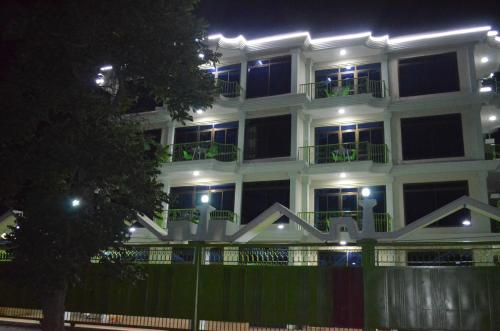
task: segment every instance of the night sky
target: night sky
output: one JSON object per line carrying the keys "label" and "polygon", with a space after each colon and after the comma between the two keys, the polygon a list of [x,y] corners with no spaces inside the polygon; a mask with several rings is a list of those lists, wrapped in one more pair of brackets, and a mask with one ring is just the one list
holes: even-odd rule
{"label": "night sky", "polygon": [[253,38],[298,31],[309,31],[314,38],[325,36],[370,31],[376,36],[388,34],[392,37],[405,34],[418,33],[428,31],[488,25],[500,30],[500,1],[480,0],[431,1],[421,0],[364,1],[354,0],[335,1],[311,0],[200,0],[197,10],[198,15],[203,17],[210,23],[209,34],[222,33],[229,38],[242,34],[248,38]]}

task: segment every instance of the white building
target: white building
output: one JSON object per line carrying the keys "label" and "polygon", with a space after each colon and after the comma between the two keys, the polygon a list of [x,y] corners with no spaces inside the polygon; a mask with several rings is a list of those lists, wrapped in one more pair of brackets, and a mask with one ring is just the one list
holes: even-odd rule
{"label": "white building", "polygon": [[[500,123],[500,38],[489,26],[456,30],[442,31],[393,38],[386,36],[375,37],[368,33],[315,38],[304,32],[247,40],[243,36],[228,38],[221,35],[209,36],[208,43],[223,56],[216,68],[209,68],[218,80],[220,94],[212,108],[195,112],[193,121],[183,125],[170,120],[164,107],[143,114],[147,131],[169,146],[173,158],[161,171],[166,190],[178,199],[166,208],[165,217],[158,222],[165,228],[172,222],[197,220],[196,206],[208,196],[209,202],[217,211],[211,214],[213,219],[233,221],[234,230],[243,227],[275,202],[281,203],[302,219],[322,231],[327,231],[340,216],[361,220],[360,201],[365,194],[377,200],[374,217],[376,232],[389,232],[397,230],[465,195],[484,203],[495,205],[500,191],[499,161],[495,154],[495,131]],[[419,229],[411,235],[421,240],[474,238],[478,240],[499,240],[500,229],[479,213],[463,209],[428,227]],[[295,223],[280,219],[256,237],[255,241],[296,242],[301,240],[304,229]],[[138,242],[155,240],[154,235],[138,228],[133,237]],[[343,238],[353,241],[346,233]]]}

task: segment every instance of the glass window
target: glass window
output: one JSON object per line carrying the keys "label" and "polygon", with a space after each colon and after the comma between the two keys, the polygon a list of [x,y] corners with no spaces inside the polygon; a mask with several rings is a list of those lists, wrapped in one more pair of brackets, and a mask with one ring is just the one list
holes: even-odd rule
{"label": "glass window", "polygon": [[399,95],[402,97],[431,94],[448,92],[459,91],[459,76],[458,72],[457,55],[455,52],[441,54],[409,58],[399,60]]}
{"label": "glass window", "polygon": [[275,58],[251,61],[248,62],[247,86],[246,97],[251,98],[275,95],[290,93],[291,89],[291,56],[285,56]]}
{"label": "glass window", "polygon": [[[289,180],[282,181],[256,182],[243,182],[242,203],[242,212],[241,223],[246,224],[251,221],[261,213],[271,206],[276,202],[280,203],[286,207],[289,207],[290,185]],[[288,222],[287,217],[283,217],[278,220],[278,222]]]}
{"label": "glass window", "polygon": [[[451,202],[465,195],[468,195],[468,185],[467,181],[456,181],[452,182],[439,182],[429,183],[407,184],[403,184],[404,199],[405,219],[407,225]],[[446,217],[431,225],[431,227],[462,226],[462,220],[470,220],[470,211],[466,209],[462,209]]]}
{"label": "glass window", "polygon": [[411,160],[436,158],[457,157],[464,156],[464,147],[461,118],[461,114],[444,115],[401,119],[402,151],[404,160]]}
{"label": "glass window", "polygon": [[[335,211],[356,212],[361,211],[361,207],[357,203],[362,199],[361,194],[361,187],[357,188],[339,188],[315,189],[314,193],[315,203],[315,212],[328,211]],[[376,186],[369,186],[371,193],[369,197],[376,200],[377,204],[374,208],[374,212],[379,213],[385,213],[386,209],[385,186],[381,185]]]}
{"label": "glass window", "polygon": [[407,255],[408,266],[473,266],[473,257],[471,251],[459,250],[451,250],[449,251],[418,251],[408,252]]}
{"label": "glass window", "polygon": [[192,143],[206,141],[210,142],[211,141],[224,144],[230,144],[237,145],[238,122],[228,122],[226,123],[222,123],[211,125],[198,126],[180,127],[175,129],[174,144],[186,143]]}
{"label": "glass window", "polygon": [[237,64],[233,65],[225,66],[217,68],[218,79],[223,80],[227,82],[235,82],[239,84],[240,82],[241,64]]}
{"label": "glass window", "polygon": [[218,210],[227,210],[234,211],[234,198],[235,184],[222,184],[224,185],[201,186],[172,187],[170,191],[171,198],[170,209],[184,209],[195,208],[196,206],[201,204],[201,195],[209,195],[209,204]]}
{"label": "glass window", "polygon": [[244,160],[260,159],[265,158],[290,156],[291,142],[291,115],[286,115],[284,116],[280,116],[251,119],[246,120],[245,136],[244,155]]}
{"label": "glass window", "polygon": [[346,252],[324,251],[319,250],[318,253],[318,265],[321,266],[349,267],[361,267],[361,253],[355,252]]}

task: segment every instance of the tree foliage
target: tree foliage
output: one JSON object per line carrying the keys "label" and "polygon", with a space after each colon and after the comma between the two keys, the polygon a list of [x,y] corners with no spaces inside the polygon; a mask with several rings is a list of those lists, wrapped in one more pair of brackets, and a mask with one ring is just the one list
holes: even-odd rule
{"label": "tree foliage", "polygon": [[[125,113],[138,99],[138,90],[147,91],[166,107],[171,117],[182,121],[190,119],[191,109],[211,107],[214,93],[212,76],[198,68],[207,61],[216,61],[216,55],[203,45],[205,24],[191,14],[196,1],[188,0],[125,0],[115,1],[70,1],[53,1],[11,2],[4,6],[2,44],[4,50],[0,84],[1,138],[0,143],[0,199],[7,207],[24,211],[17,226],[9,237],[14,258],[13,265],[20,279],[44,291],[63,288],[62,284],[77,280],[90,259],[104,249],[113,247],[119,249],[129,237],[125,220],[133,220],[136,212],[160,211],[167,198],[158,179],[161,148],[152,156],[144,151],[151,142],[145,139],[139,122]],[[114,69],[106,74],[105,88],[95,85],[100,66],[111,65]],[[75,198],[81,202],[78,207],[71,204]]]}

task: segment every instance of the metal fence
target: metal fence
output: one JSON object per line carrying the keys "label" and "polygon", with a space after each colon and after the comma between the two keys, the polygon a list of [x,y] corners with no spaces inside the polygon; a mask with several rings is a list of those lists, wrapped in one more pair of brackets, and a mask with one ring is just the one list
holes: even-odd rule
{"label": "metal fence", "polygon": [[481,245],[466,245],[462,244],[446,245],[413,245],[410,244],[402,246],[378,246],[375,251],[375,256],[376,266],[403,266],[407,267],[454,266],[458,267],[467,266],[500,266],[500,245],[491,244]]}
{"label": "metal fence", "polygon": [[231,144],[223,144],[212,141],[199,141],[201,142],[181,143],[168,146],[168,150],[172,152],[171,161],[173,162],[197,160],[214,159],[223,162],[232,162],[238,160],[238,146]]}
{"label": "metal fence", "polygon": [[385,81],[381,80],[380,81],[370,80],[366,77],[362,77],[358,78],[350,78],[338,80],[333,80],[322,82],[318,82],[299,85],[299,93],[305,94],[309,99],[329,98],[362,94],[370,94],[374,97],[381,98],[385,98],[386,92]]}
{"label": "metal fence", "polygon": [[389,160],[389,151],[386,144],[373,144],[369,142],[361,142],[357,143],[352,143],[330,144],[299,147],[299,159],[304,161],[311,165],[316,164],[339,163],[343,162],[366,161],[370,160],[376,163],[387,163]]}
{"label": "metal fence", "polygon": [[[342,217],[351,217],[356,221],[359,229],[362,230],[362,211],[319,211],[317,212],[300,212],[296,215],[319,230],[324,232],[328,232],[335,218]],[[375,232],[389,232],[393,230],[391,214],[386,213],[374,213]]]}

